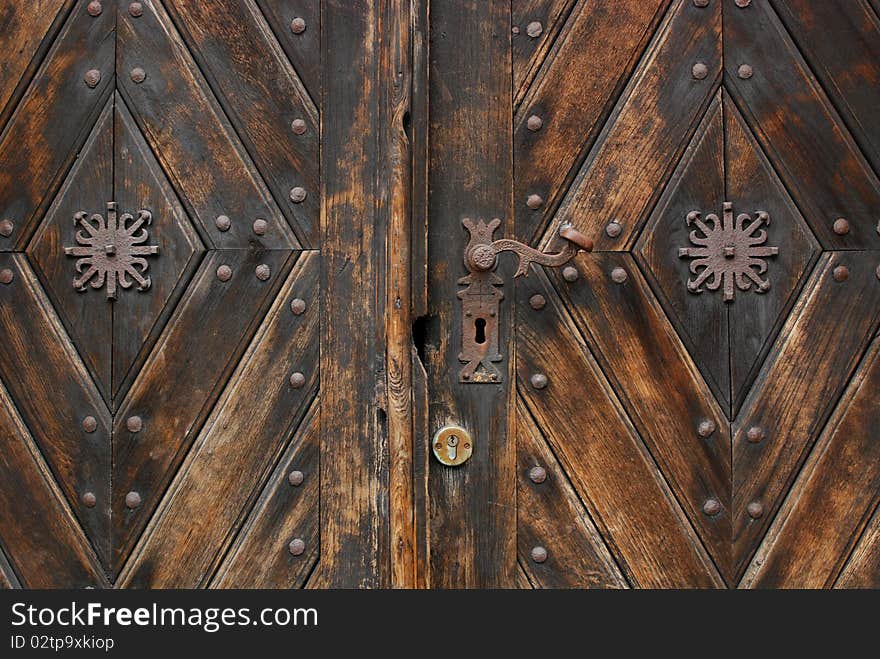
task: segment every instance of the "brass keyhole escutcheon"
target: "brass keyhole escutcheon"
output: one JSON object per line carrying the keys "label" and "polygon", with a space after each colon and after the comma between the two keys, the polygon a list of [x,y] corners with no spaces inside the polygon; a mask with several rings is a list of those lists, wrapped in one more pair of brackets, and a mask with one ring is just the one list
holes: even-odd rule
{"label": "brass keyhole escutcheon", "polygon": [[473,450],[473,443],[470,433],[466,430],[458,426],[446,426],[437,431],[433,439],[432,445],[434,454],[438,461],[447,466],[458,466],[469,459]]}

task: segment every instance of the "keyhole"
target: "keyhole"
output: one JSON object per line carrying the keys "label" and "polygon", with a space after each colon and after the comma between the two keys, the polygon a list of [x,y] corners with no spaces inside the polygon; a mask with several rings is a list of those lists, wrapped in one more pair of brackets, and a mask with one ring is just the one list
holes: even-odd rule
{"label": "keyhole", "polygon": [[486,320],[482,318],[477,318],[475,321],[475,342],[478,344],[484,344],[486,341],[485,328],[486,330]]}
{"label": "keyhole", "polygon": [[454,435],[448,438],[447,445],[447,451],[448,457],[450,461],[454,461],[457,456],[457,445],[459,440],[457,436]]}

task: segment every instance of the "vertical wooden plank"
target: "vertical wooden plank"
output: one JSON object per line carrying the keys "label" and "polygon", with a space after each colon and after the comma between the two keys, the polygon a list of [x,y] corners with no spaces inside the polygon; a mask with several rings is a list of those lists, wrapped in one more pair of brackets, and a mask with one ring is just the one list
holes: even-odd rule
{"label": "vertical wooden plank", "polygon": [[322,393],[321,420],[321,555],[320,585],[331,587],[378,587],[386,584],[388,570],[384,568],[387,555],[386,449],[381,409],[377,405],[382,355],[379,333],[383,292],[377,255],[384,245],[376,213],[377,144],[379,7],[366,0],[325,0],[322,25],[323,68],[329,72],[322,96],[322,216],[321,220],[322,330],[321,353]]}
{"label": "vertical wooden plank", "polygon": [[[468,428],[475,444],[471,460],[456,468],[447,468],[431,458],[428,475],[430,508],[430,578],[432,587],[493,587],[513,585],[516,560],[515,515],[515,450],[510,341],[511,302],[502,303],[500,348],[505,360],[497,365],[504,379],[500,384],[459,384],[461,308],[457,295],[457,279],[467,273],[461,260],[466,240],[461,218],[509,218],[502,230],[512,234],[512,178],[510,4],[502,0],[482,1],[437,0],[431,4],[430,103],[431,107],[428,230],[428,310],[431,317],[425,355],[429,393],[429,434],[450,423]],[[498,271],[505,276],[508,298],[512,298],[509,261]]]}

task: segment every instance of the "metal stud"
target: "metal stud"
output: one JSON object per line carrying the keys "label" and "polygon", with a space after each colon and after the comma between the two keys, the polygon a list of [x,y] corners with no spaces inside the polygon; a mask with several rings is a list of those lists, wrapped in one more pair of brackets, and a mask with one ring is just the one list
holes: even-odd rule
{"label": "metal stud", "polygon": [[531,481],[537,484],[543,483],[546,479],[547,476],[546,471],[543,467],[539,466],[534,466],[529,471],[529,477]]}
{"label": "metal stud", "polygon": [[704,419],[699,425],[697,431],[698,435],[703,438],[707,438],[711,436],[716,430],[716,426],[714,422],[710,419]]}
{"label": "metal stud", "polygon": [[299,118],[292,121],[291,126],[292,131],[297,135],[301,135],[305,133],[307,129],[307,124],[303,119],[299,119]]}
{"label": "metal stud", "polygon": [[288,546],[289,551],[292,555],[297,556],[303,554],[305,548],[305,544],[303,540],[299,538],[296,538],[290,542]]}
{"label": "metal stud", "polygon": [[303,33],[306,29],[306,23],[304,19],[300,17],[295,17],[291,22],[290,27],[291,31],[295,34],[299,34]]}
{"label": "metal stud", "polygon": [[261,281],[265,281],[269,279],[271,275],[270,267],[266,264],[261,264],[256,267],[255,272],[256,277]]}
{"label": "metal stud", "polygon": [[628,275],[625,269],[617,267],[612,270],[611,275],[611,280],[618,284],[621,284],[627,281]]}
{"label": "metal stud", "polygon": [[528,24],[526,28],[526,33],[529,37],[533,38],[537,38],[542,34],[543,30],[542,24],[538,21],[533,21]]}
{"label": "metal stud", "polygon": [[751,443],[758,443],[764,439],[765,435],[763,428],[756,426],[752,426],[746,433],[747,440]]}
{"label": "metal stud", "polygon": [[532,309],[537,310],[543,309],[546,305],[546,301],[543,295],[539,294],[534,294],[529,299],[529,303]]}
{"label": "metal stud", "polygon": [[143,7],[141,2],[132,2],[129,6],[128,10],[130,15],[136,18],[142,16],[143,12]]}
{"label": "metal stud", "polygon": [[543,563],[547,560],[548,554],[547,550],[541,546],[536,546],[530,551],[531,559],[536,563]]}
{"label": "metal stud", "polygon": [[833,224],[833,230],[835,234],[842,236],[848,234],[850,230],[850,226],[848,221],[844,218],[840,217]]}
{"label": "metal stud", "polygon": [[289,473],[288,478],[289,484],[295,487],[299,486],[303,482],[304,478],[304,473],[298,470],[294,470]]}
{"label": "metal stud", "polygon": [[749,516],[755,519],[762,517],[764,511],[763,506],[759,501],[754,501],[748,504],[747,509]]}
{"label": "metal stud", "polygon": [[307,193],[305,189],[299,186],[292,188],[289,195],[290,199],[293,203],[300,203],[304,201],[307,197]]}
{"label": "metal stud", "polygon": [[87,11],[91,16],[95,17],[99,16],[102,12],[102,6],[100,1],[94,0],[87,5]]}
{"label": "metal stud", "polygon": [[704,8],[708,6],[709,2],[709,0],[693,0],[693,4],[697,7],[700,8]]}
{"label": "metal stud", "polygon": [[530,378],[530,383],[534,389],[539,390],[546,388],[548,384],[548,379],[546,375],[542,373],[534,373]]}
{"label": "metal stud", "polygon": [[10,219],[5,219],[0,222],[0,236],[5,237],[9,237],[12,233],[14,229],[14,224]]}
{"label": "metal stud", "polygon": [[840,282],[845,282],[849,277],[849,269],[845,266],[841,265],[834,268],[833,273],[833,277],[835,281]]}
{"label": "metal stud", "polygon": [[705,514],[709,516],[713,516],[718,514],[721,510],[722,506],[718,500],[714,498],[708,498],[704,503],[702,509]]}
{"label": "metal stud", "polygon": [[747,79],[751,78],[753,74],[753,70],[751,66],[747,64],[743,64],[739,66],[737,73],[738,77],[742,79]]}
{"label": "metal stud", "polygon": [[101,79],[101,73],[96,69],[89,69],[84,76],[84,80],[88,87],[95,88],[99,83]]}
{"label": "metal stud", "polygon": [[131,80],[137,84],[141,83],[146,79],[146,74],[143,68],[137,67],[132,69],[130,73]]}
{"label": "metal stud", "polygon": [[295,298],[290,305],[291,311],[296,315],[301,315],[306,309],[306,303],[303,299],[299,298]]}
{"label": "metal stud", "polygon": [[252,226],[253,230],[256,235],[261,236],[265,234],[267,230],[268,224],[266,220],[262,219],[256,219]]}
{"label": "metal stud", "polygon": [[0,284],[8,285],[13,281],[14,277],[13,270],[6,268],[0,270]]}
{"label": "metal stud", "polygon": [[93,433],[97,428],[97,421],[94,416],[90,416],[85,417],[82,421],[82,426],[83,430],[87,433]]}
{"label": "metal stud", "polygon": [[528,116],[526,127],[527,125],[528,130],[535,132],[541,129],[543,125],[543,121],[540,116],[534,115]]}
{"label": "metal stud", "polygon": [[520,33],[520,28],[517,26],[512,26],[511,30],[512,34],[517,35]]}
{"label": "metal stud", "polygon": [[708,74],[708,67],[702,62],[698,62],[693,65],[692,70],[692,76],[696,79],[701,80],[706,78]]}
{"label": "metal stud", "polygon": [[875,273],[878,279],[880,279],[880,265],[877,266]]}
{"label": "metal stud", "polygon": [[219,266],[216,272],[216,275],[219,280],[223,282],[226,282],[230,280],[232,276],[232,270],[229,265],[223,265]]}
{"label": "metal stud", "polygon": [[225,215],[220,215],[215,218],[215,225],[220,232],[225,232],[229,230],[231,226],[231,221],[229,217]]}
{"label": "metal stud", "polygon": [[577,269],[572,266],[568,266],[563,269],[562,274],[564,280],[570,283],[575,282],[579,277],[579,273]]}
{"label": "metal stud", "polygon": [[532,194],[527,197],[526,203],[527,207],[533,210],[536,210],[542,206],[543,202],[542,197],[536,194]]}
{"label": "metal stud", "polygon": [[143,422],[140,416],[135,415],[130,417],[126,420],[126,427],[130,433],[137,433],[141,431],[143,427]]}
{"label": "metal stud", "polygon": [[295,372],[290,376],[289,381],[291,386],[296,389],[301,388],[305,385],[306,380],[304,374],[300,372]]}
{"label": "metal stud", "polygon": [[622,230],[622,225],[615,219],[608,223],[605,230],[607,235],[611,238],[617,238],[621,234]]}
{"label": "metal stud", "polygon": [[126,494],[125,500],[125,505],[130,509],[134,509],[140,506],[142,502],[141,495],[137,492],[131,491]]}
{"label": "metal stud", "polygon": [[748,7],[750,4],[751,0],[735,0],[735,3],[737,7],[742,8]]}
{"label": "metal stud", "polygon": [[84,505],[89,508],[93,508],[96,504],[97,501],[96,496],[93,492],[85,492],[82,496],[81,500]]}

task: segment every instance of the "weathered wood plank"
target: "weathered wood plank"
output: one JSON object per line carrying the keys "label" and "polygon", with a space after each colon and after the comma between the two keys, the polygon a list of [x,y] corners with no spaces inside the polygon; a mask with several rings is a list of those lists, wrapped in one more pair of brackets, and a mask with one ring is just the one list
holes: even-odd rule
{"label": "weathered wood plank", "polygon": [[[515,455],[513,400],[510,342],[511,313],[509,307],[500,315],[500,349],[505,358],[498,366],[504,381],[500,384],[459,384],[462,317],[457,280],[466,273],[461,259],[466,241],[461,218],[512,217],[510,3],[503,0],[467,3],[435,0],[430,7],[432,41],[430,56],[430,131],[428,233],[428,315],[425,361],[429,398],[429,433],[449,424],[464,426],[473,435],[473,456],[461,468],[447,468],[431,457],[428,476],[428,497],[430,504],[430,585],[435,588],[513,586],[516,562]],[[424,451],[430,451],[430,435],[419,442]],[[499,272],[509,277],[513,270],[506,263]],[[501,230],[512,231],[510,224]]]}
{"label": "weathered wood plank", "polygon": [[21,585],[13,569],[6,556],[4,551],[0,547],[0,589],[12,589],[21,588]]}
{"label": "weathered wood plank", "polygon": [[[544,588],[626,588],[627,583],[606,547],[602,538],[566,477],[565,473],[546,443],[522,401],[517,401],[517,536],[519,564],[528,576],[526,583]],[[538,546],[545,548],[548,554],[545,562],[537,563],[531,557],[532,549]],[[530,479],[531,469],[542,468],[547,476],[540,482]]]}
{"label": "weathered wood plank", "polygon": [[875,510],[873,516],[855,547],[836,584],[835,588],[854,588],[875,589],[880,588],[880,505]]}
{"label": "weathered wood plank", "polygon": [[[512,28],[512,49],[514,108],[518,107],[526,93],[537,71],[542,64],[575,5],[575,0],[511,0]],[[534,23],[538,23],[541,28],[535,29]]]}
{"label": "weathered wood plank", "polygon": [[[714,95],[717,83],[721,76],[721,2],[712,2],[707,8],[697,8],[688,0],[679,0],[669,13],[636,71],[559,209],[559,219],[573,223],[581,232],[593,239],[598,250],[621,250],[631,247],[644,219],[661,193],[662,185],[674,168]],[[605,227],[614,218],[622,225],[622,232],[614,239],[605,233]],[[705,77],[697,79],[692,68],[698,63],[705,65]]]}
{"label": "weathered wood plank", "polygon": [[[809,450],[859,361],[880,320],[880,284],[876,275],[877,257],[869,252],[835,252],[821,258],[778,337],[734,425],[733,457],[734,497],[734,558],[737,575],[742,574]],[[833,274],[838,267],[848,267],[849,277],[846,281],[836,281]],[[747,434],[752,427],[758,429],[759,441],[748,441]],[[751,503],[757,515],[747,512]]]}
{"label": "weathered wood plank", "polygon": [[[275,35],[305,86],[312,99],[319,99],[321,95],[321,15],[320,0],[256,0],[266,19],[271,26]],[[302,20],[306,29],[295,32],[292,28],[293,21],[298,18]]]}
{"label": "weathered wood plank", "polygon": [[[319,557],[319,455],[320,433],[318,408],[319,404],[316,400],[287,449],[247,519],[211,585],[212,588],[302,588]],[[304,545],[302,554],[294,555],[290,550],[290,542],[300,539]],[[302,473],[301,477],[291,475],[294,471]]]}
{"label": "weathered wood plank", "polygon": [[[106,581],[94,553],[67,505],[15,408],[5,387],[0,383],[0,516],[0,538],[15,571],[6,575],[11,586],[22,586],[26,588],[82,588],[88,586],[104,587]],[[4,369],[4,381],[10,381],[16,376]],[[0,562],[0,572],[7,572]]]}
{"label": "weathered wood plank", "polygon": [[[538,272],[517,288],[517,375],[519,392],[631,584],[643,587],[700,587],[723,586],[722,580],[623,407],[546,278]],[[627,307],[642,296],[611,290],[600,282],[605,276],[603,264],[583,256],[576,261],[586,280],[572,288],[589,290],[628,317]],[[698,439],[693,426],[675,435],[678,450],[689,453],[688,471],[699,463],[706,464],[715,441],[727,448],[721,428],[710,443]],[[622,340],[632,338],[632,348],[617,351],[631,362],[643,361],[646,355],[631,352],[639,348],[649,354],[656,344],[627,328],[614,334]],[[727,514],[701,523],[704,532],[723,559],[723,528],[729,523]],[[650,379],[643,382],[648,398],[672,394],[675,388],[693,386],[684,378],[665,381],[665,389],[651,391]],[[703,473],[697,472],[690,479],[716,496],[723,483],[714,488],[708,479],[720,480],[709,463]],[[686,419],[709,411],[716,420],[722,418],[697,395],[689,403],[693,408],[680,415]],[[543,309],[533,310],[527,301],[537,293],[547,301]],[[596,303],[579,293],[578,306],[596,313]],[[642,322],[643,332],[664,335],[662,325]],[[542,388],[533,387],[531,377],[539,372],[545,375],[548,383]],[[671,406],[665,403],[651,407],[661,419]],[[656,353],[663,356],[667,365],[675,361],[663,345]],[[650,308],[643,304],[642,318],[651,317]],[[676,457],[668,448],[662,458]],[[694,508],[694,502],[683,500],[685,507]]]}

